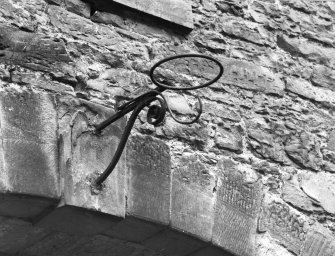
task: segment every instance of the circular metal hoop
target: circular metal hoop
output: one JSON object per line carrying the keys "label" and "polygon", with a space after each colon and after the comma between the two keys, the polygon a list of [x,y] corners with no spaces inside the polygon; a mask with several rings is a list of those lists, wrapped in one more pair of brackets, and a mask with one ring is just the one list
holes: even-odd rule
{"label": "circular metal hoop", "polygon": [[[214,83],[218,80],[219,80],[223,73],[223,67],[221,63],[216,59],[210,56],[199,54],[180,54],[182,55],[177,55],[165,58],[156,63],[150,70],[150,77],[153,83],[159,87],[166,89],[173,90],[193,90],[201,88],[206,87]],[[220,70],[218,75],[211,80],[210,81],[198,86],[188,88],[184,88],[169,86],[159,82],[154,78],[154,71],[161,65],[167,62],[175,59],[186,58],[191,58],[191,57],[207,59],[214,62],[219,66]]]}

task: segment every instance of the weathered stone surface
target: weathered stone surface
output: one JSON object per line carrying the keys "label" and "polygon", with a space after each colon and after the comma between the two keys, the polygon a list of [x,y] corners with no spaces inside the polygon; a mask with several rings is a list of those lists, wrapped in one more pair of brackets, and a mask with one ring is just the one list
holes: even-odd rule
{"label": "weathered stone surface", "polygon": [[300,254],[302,256],[329,256],[334,255],[335,251],[335,240],[333,235],[326,229],[322,227],[317,225],[316,227],[311,228],[307,235],[306,240]]}
{"label": "weathered stone surface", "polygon": [[116,27],[121,27],[121,28],[125,27],[125,23],[124,18],[123,18],[120,16],[112,13],[97,11],[91,16],[91,20],[98,23],[111,24]]}
{"label": "weathered stone surface", "polygon": [[223,35],[214,31],[202,31],[198,38],[195,39],[195,45],[200,48],[204,48],[213,53],[225,53],[227,50],[228,46],[226,41]]}
{"label": "weathered stone surface", "polygon": [[200,249],[206,245],[203,242],[178,232],[167,230],[147,240],[143,243],[146,247],[150,248],[167,256],[178,256],[187,255]]}
{"label": "weathered stone surface", "polygon": [[75,81],[73,64],[71,59],[67,53],[64,42],[56,38],[51,38],[33,33],[28,33],[13,27],[1,25],[0,30],[1,35],[0,39],[0,43],[2,46],[0,50],[0,62],[7,64],[13,64],[37,71],[42,71],[50,73],[55,78],[71,82]]}
{"label": "weathered stone surface", "polygon": [[328,143],[327,145],[327,149],[331,150],[331,151],[335,152],[335,131],[331,131],[333,132],[330,132]]}
{"label": "weathered stone surface", "polygon": [[217,129],[216,132],[215,138],[215,142],[216,146],[220,149],[226,149],[232,151],[233,151],[239,154],[242,153],[243,149],[243,139],[241,133],[237,130],[239,129],[229,129],[231,130],[225,129]]}
{"label": "weathered stone surface", "polygon": [[327,173],[322,172],[315,174],[311,173],[307,175],[302,176],[301,187],[306,194],[313,199],[319,202],[320,206],[324,208],[328,212],[334,214],[335,212],[335,175]]}
{"label": "weathered stone surface", "polygon": [[155,224],[151,222],[139,219],[132,217],[126,217],[126,219],[121,221],[108,230],[103,232],[103,234],[109,236],[120,239],[133,242],[142,242],[147,239],[153,236],[159,232],[164,229],[164,226]]}
{"label": "weathered stone surface", "polygon": [[73,12],[86,18],[89,18],[90,16],[91,9],[89,4],[80,0],[65,0],[65,5],[67,10],[71,12]]}
{"label": "weathered stone surface", "polygon": [[[188,20],[186,13],[178,14],[182,10],[160,9],[168,18],[160,17],[154,7],[162,8],[162,1],[145,1],[27,0],[0,0],[0,100],[12,101],[8,93],[48,95],[61,95],[54,110],[41,118],[49,121],[39,125],[30,117],[48,113],[50,105],[38,104],[44,96],[24,104],[26,96],[19,96],[6,110],[0,109],[0,119],[7,115],[8,120],[1,124],[2,155],[7,159],[0,158],[0,191],[0,214],[37,221],[46,216],[50,227],[85,234],[85,238],[68,234],[54,235],[23,245],[0,238],[0,242],[13,249],[10,254],[26,256],[51,256],[129,254],[133,256],[162,256],[165,249],[170,254],[221,255],[230,254],[212,248],[211,242],[219,246],[242,247],[252,240],[255,256],[326,256],[335,254],[332,248],[335,226],[332,206],[335,168],[334,121],[334,29],[335,1],[277,0],[230,1],[194,0],[188,2],[172,1],[188,5],[196,29],[186,35],[182,25],[176,25],[179,20]],[[137,148],[144,149],[139,160],[128,154],[129,164],[144,163],[129,173],[124,160],[99,191],[90,189],[90,184],[109,162],[123,129],[124,121],[107,129],[101,136],[93,134],[94,125],[114,112],[98,105],[112,106],[138,95],[154,87],[148,76],[150,68],[155,62],[165,57],[184,53],[203,53],[219,59],[225,68],[222,79],[210,87],[195,91],[165,93],[174,112],[181,118],[189,118],[197,103],[194,96],[199,95],[203,102],[204,111],[199,123],[186,126],[174,122],[168,114],[163,126],[154,127],[146,123],[144,110],[131,134],[148,134],[161,138],[147,162],[147,151],[151,151],[141,141]],[[243,188],[254,187],[257,175],[266,195],[272,198],[264,204],[266,219],[264,229],[249,228],[256,218],[243,214],[243,199],[235,204],[226,198],[224,192],[230,183],[225,183],[225,174],[228,169],[235,174],[228,177],[241,177]],[[219,70],[213,63],[200,59],[188,59],[173,61],[157,70],[157,78],[172,85],[194,86],[215,76]],[[107,236],[91,238],[93,231],[83,227],[97,222],[98,227],[109,225],[95,217],[76,216],[76,211],[51,210],[59,200],[60,193],[63,199],[59,205],[67,208],[73,205],[127,218],[100,232]],[[186,240],[203,230],[198,238],[206,240],[205,246],[191,252],[197,246]],[[16,234],[8,235],[8,240],[27,236],[29,229],[16,227]],[[157,251],[130,243],[151,240]],[[227,154],[235,161],[225,161],[224,168],[218,168],[217,161]],[[171,169],[158,176],[157,170],[170,165],[169,154],[173,160]],[[60,178],[46,175],[49,169],[60,170]],[[233,189],[227,194],[244,195],[244,189]],[[129,218],[135,208],[141,213],[139,218]],[[228,240],[220,240],[220,234],[232,234]],[[56,133],[47,135],[42,127],[48,127]],[[325,227],[321,231],[313,228],[319,222]],[[172,235],[176,231],[168,231],[171,227],[185,233]],[[210,221],[211,206],[217,211]],[[313,224],[305,237],[306,230],[306,223]],[[204,171],[192,172],[194,166]],[[10,187],[10,180],[15,181],[15,187]],[[16,116],[17,109],[26,110]],[[130,209],[126,215],[126,200]],[[87,2],[92,3],[91,14]],[[131,8],[128,4],[144,9]],[[53,144],[51,152],[46,148]],[[211,221],[215,223],[211,232]]]}
{"label": "weathered stone surface", "polygon": [[[36,0],[24,3],[26,8],[22,8],[22,5],[18,4],[21,0],[15,2],[13,1],[1,0],[0,3],[1,7],[0,12],[0,18],[3,24],[8,21],[9,23],[18,27],[24,30],[31,31],[36,31],[37,27],[43,24],[47,21],[47,17],[43,11],[47,4],[42,0]],[[35,7],[29,10],[30,4]],[[34,18],[38,15],[38,19]]]}
{"label": "weathered stone surface", "polygon": [[17,68],[11,72],[11,82],[16,83],[20,85],[29,85],[33,86],[37,88],[41,88],[48,91],[61,92],[72,92],[74,91],[73,87],[67,84],[61,83],[56,81],[52,81],[49,77],[44,76],[43,74],[28,70],[22,70],[18,68]]}
{"label": "weathered stone surface", "polygon": [[233,59],[221,58],[219,59],[224,67],[224,72],[222,82],[223,83],[234,85],[240,87],[244,89],[272,94],[281,95],[283,94],[284,87],[284,83],[275,75],[271,71],[264,67],[256,65],[252,63],[247,62]]}
{"label": "weathered stone surface", "polygon": [[284,0],[279,2],[263,1],[253,1],[249,8],[250,16],[256,21],[265,25],[270,28],[283,31],[286,34],[297,36],[302,35],[307,38],[313,39],[314,41],[318,41],[331,46],[334,43],[335,35],[330,28],[330,24],[332,24],[332,16],[328,8],[324,8],[319,5],[326,2],[317,1],[309,2],[308,4],[304,1],[299,0],[295,1],[289,0]]}
{"label": "weathered stone surface", "polygon": [[222,29],[221,33],[229,35],[234,38],[238,38],[250,42],[261,45],[267,45],[274,46],[274,38],[270,36],[270,34],[265,29],[261,27],[256,23],[245,21],[244,19],[226,15],[220,21],[220,29]]}
{"label": "weathered stone surface", "polygon": [[335,85],[334,87],[335,81],[335,70],[321,65],[315,65],[314,69],[313,70],[313,74],[311,78],[311,81],[315,84],[319,86],[327,88],[333,91],[335,91]]}
{"label": "weathered stone surface", "polygon": [[278,46],[280,47],[294,56],[301,56],[315,62],[332,67],[334,65],[335,53],[335,49],[331,48],[325,48],[316,44],[306,41],[308,40],[294,38],[290,38],[284,35],[278,36],[277,41]]}
{"label": "weathered stone surface", "polygon": [[307,132],[302,132],[292,136],[285,141],[285,151],[291,159],[300,165],[305,167],[316,171],[320,171],[323,162],[322,157],[320,150],[320,143],[315,136]]}
{"label": "weathered stone surface", "polygon": [[46,2],[50,4],[58,5],[59,6],[64,5],[64,1],[66,0],[43,0]]}
{"label": "weathered stone surface", "polygon": [[164,136],[171,139],[172,138],[178,138],[185,141],[193,147],[197,148],[202,149],[204,148],[207,142],[208,138],[207,136],[208,132],[208,127],[203,123],[197,123],[190,126],[186,126],[178,123],[173,120],[174,119],[168,118],[165,121],[165,125],[161,127],[156,128],[156,133],[161,136],[163,135]]}
{"label": "weathered stone surface", "polygon": [[284,201],[300,209],[313,212],[314,211],[322,211],[322,209],[319,205],[319,202],[314,200],[306,195],[299,187],[299,186],[298,182],[288,181],[284,183],[283,188],[283,192],[282,196]]}
{"label": "weathered stone surface", "polygon": [[2,90],[0,94],[1,121],[1,140],[2,144],[1,148],[2,156],[0,178],[1,176],[0,190],[21,194],[26,194],[44,197],[54,199],[60,197],[59,185],[57,131],[57,114],[55,104],[52,96],[43,92],[39,93],[26,90],[12,89],[7,90]]}
{"label": "weathered stone surface", "polygon": [[93,193],[91,186],[95,179],[104,171],[111,161],[117,146],[124,127],[124,120],[122,119],[106,128],[101,135],[93,134],[94,126],[108,117],[113,114],[112,110],[94,103],[68,96],[62,96],[58,98],[60,116],[59,125],[61,141],[61,159],[62,163],[60,167],[64,189],[64,204],[92,209],[117,216],[124,217],[126,210],[126,183],[125,162],[124,155],[120,160],[117,166],[113,172],[104,183],[101,191]]}
{"label": "weathered stone surface", "polygon": [[219,173],[219,178],[216,190],[217,190],[215,209],[213,235],[212,240],[214,244],[223,248],[226,250],[235,254],[248,256],[249,255],[254,255],[254,250],[256,227],[257,227],[256,220],[260,204],[261,196],[261,189],[260,184],[255,178],[255,174],[250,170],[244,170],[247,172],[240,172],[235,166],[233,169],[229,160],[223,160],[218,163]]}
{"label": "weathered stone surface", "polygon": [[269,233],[262,233],[257,236],[257,240],[256,255],[275,256],[292,256],[296,255],[289,251],[284,247],[281,245],[277,243],[275,239],[271,237]]}
{"label": "weathered stone surface", "polygon": [[309,99],[315,101],[319,102],[326,105],[334,105],[335,103],[335,92],[328,89],[316,87],[309,83],[308,81],[300,79],[288,79],[286,88],[290,91],[301,96]]}
{"label": "weathered stone surface", "polygon": [[214,201],[213,190],[215,186],[215,176],[194,156],[190,156],[188,157],[184,157],[179,163],[180,166],[174,170],[172,180],[171,209],[171,226],[174,228],[193,235],[207,241],[211,240],[212,234],[214,211]]}
{"label": "weathered stone surface", "polygon": [[140,44],[134,43],[125,39],[112,29],[108,27],[93,23],[93,22],[78,15],[68,12],[62,8],[57,6],[51,6],[47,9],[50,16],[50,20],[53,25],[59,29],[64,33],[80,38],[85,41],[105,47],[112,51],[120,52],[129,54],[129,56],[140,57],[144,59],[148,58],[147,48]]}
{"label": "weathered stone surface", "polygon": [[[226,120],[236,123],[241,121],[241,117],[239,113],[235,109],[224,105],[219,108],[214,104],[210,102],[206,102],[203,107],[204,112],[201,118],[210,121],[215,122],[209,118],[213,116],[222,119],[219,121],[218,119],[218,122],[222,121],[223,122],[228,121]],[[213,95],[214,98],[220,102],[222,101],[224,103],[228,100],[232,99],[234,102],[234,98],[233,100],[230,94],[226,99],[216,93],[216,94]]]}
{"label": "weathered stone surface", "polygon": [[286,155],[284,148],[284,144],[283,140],[291,133],[288,131],[282,127],[281,128],[281,123],[277,124],[275,123],[269,124],[262,118],[254,118],[247,122],[247,128],[249,140],[249,144],[252,149],[252,153],[261,158],[270,159],[280,163],[289,164],[290,162]]}
{"label": "weathered stone surface", "polygon": [[191,108],[188,104],[186,98],[181,95],[176,94],[172,94],[167,97],[167,102],[170,107],[170,109],[178,113],[179,114],[187,115],[188,114],[192,114],[194,113]]}
{"label": "weathered stone surface", "polygon": [[261,217],[259,223],[258,230],[262,232],[267,231],[281,243],[291,251],[298,255],[305,241],[308,227],[307,223],[306,218],[290,207],[280,200],[278,199],[271,199],[271,196],[266,196],[263,205]]}
{"label": "weathered stone surface", "polygon": [[62,206],[57,208],[40,220],[38,221],[37,226],[45,228],[48,228],[62,232],[71,234],[84,236],[91,235],[95,235],[104,231],[110,228],[120,221],[121,219],[114,216],[94,211],[90,211],[84,208],[80,208],[71,206]]}
{"label": "weathered stone surface", "polygon": [[129,184],[127,206],[127,211],[131,215],[158,223],[169,224],[170,218],[171,170],[171,162],[169,152],[169,148],[163,141],[146,136],[133,136],[129,142],[127,149],[127,155],[128,161],[127,163],[129,179]]}
{"label": "weathered stone surface", "polygon": [[[112,45],[116,43],[124,42],[120,36],[109,28],[104,26],[100,26],[83,17],[68,12],[62,8],[57,6],[50,6],[48,10],[50,16],[50,20],[55,27],[59,28],[62,32],[77,36],[87,41],[101,45]],[[95,37],[100,34],[104,36]]]}

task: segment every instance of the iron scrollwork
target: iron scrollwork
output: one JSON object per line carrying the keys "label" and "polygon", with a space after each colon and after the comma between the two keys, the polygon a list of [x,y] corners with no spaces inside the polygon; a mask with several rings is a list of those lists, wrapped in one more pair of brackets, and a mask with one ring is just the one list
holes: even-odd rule
{"label": "iron scrollwork", "polygon": [[[115,114],[106,120],[96,126],[96,132],[99,133],[106,127],[132,111],[132,113],[127,123],[123,134],[122,135],[118,146],[111,162],[106,169],[95,181],[93,185],[94,187],[99,188],[102,184],[112,172],[117,164],[121,156],[124,149],[132,128],[139,113],[146,107],[148,107],[147,116],[147,122],[153,125],[159,125],[164,119],[166,112],[169,112],[172,118],[177,122],[183,124],[191,124],[198,121],[202,113],[202,103],[199,96],[197,97],[199,104],[198,113],[191,121],[184,121],[178,120],[171,110],[165,97],[162,93],[166,90],[182,91],[189,90],[194,90],[206,87],[214,83],[219,80],[223,73],[223,66],[218,60],[210,56],[198,54],[183,54],[181,55],[177,55],[165,58],[156,63],[150,70],[150,80],[157,86],[155,89],[145,93],[131,100],[120,106]],[[174,59],[187,58],[191,58],[189,57],[201,58],[209,60],[215,63],[219,68],[219,74],[211,80],[203,84],[192,87],[181,87],[171,86],[158,81],[154,75],[155,70],[163,64]],[[158,101],[159,105],[150,105],[153,101]]]}

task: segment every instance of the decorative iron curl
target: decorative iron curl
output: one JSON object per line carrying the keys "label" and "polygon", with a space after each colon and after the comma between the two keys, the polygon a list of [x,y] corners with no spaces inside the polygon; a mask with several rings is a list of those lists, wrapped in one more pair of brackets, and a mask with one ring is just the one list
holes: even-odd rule
{"label": "decorative iron curl", "polygon": [[[148,107],[147,118],[148,123],[156,126],[162,123],[167,111],[175,121],[182,124],[192,124],[198,121],[202,113],[203,109],[202,103],[200,98],[198,95],[197,98],[199,103],[199,107],[197,110],[197,115],[189,121],[181,121],[174,115],[165,97],[162,93],[166,90],[193,90],[209,86],[219,80],[223,73],[223,66],[218,60],[210,56],[197,54],[183,54],[181,55],[177,55],[165,58],[156,63],[150,70],[150,77],[152,81],[157,87],[153,90],[145,93],[131,100],[119,107],[116,113],[106,120],[96,126],[96,133],[100,133],[106,127],[132,111],[132,113],[128,121],[123,134],[122,135],[118,146],[111,162],[103,173],[96,179],[92,185],[95,188],[101,188],[101,185],[113,171],[119,160],[125,147],[125,146],[137,117],[142,110],[146,107]],[[198,86],[192,87],[179,87],[167,85],[156,80],[154,73],[159,66],[171,60],[183,58],[188,58],[190,57],[201,58],[209,60],[213,62],[219,66],[219,71],[218,75],[208,82]],[[151,105],[151,103],[157,101],[158,101],[159,105]]]}

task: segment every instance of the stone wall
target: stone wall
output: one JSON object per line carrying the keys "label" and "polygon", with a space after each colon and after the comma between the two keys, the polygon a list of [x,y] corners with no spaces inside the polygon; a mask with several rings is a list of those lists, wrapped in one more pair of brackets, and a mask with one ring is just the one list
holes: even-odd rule
{"label": "stone wall", "polygon": [[[166,8],[134,4],[129,1],[33,0],[0,0],[0,62],[1,156],[0,187],[2,191],[50,198],[34,200],[34,208],[10,206],[13,217],[28,218],[39,215],[52,205],[68,205],[92,209],[120,217],[133,216],[158,223],[189,234],[239,256],[332,256],[335,252],[335,2],[312,0],[186,0],[161,1]],[[89,185],[108,163],[125,125],[125,120],[120,121],[99,137],[91,135],[93,125],[110,115],[117,104],[154,87],[148,75],[151,66],[160,59],[171,55],[190,52],[208,54],[220,60],[224,67],[224,73],[221,79],[211,87],[188,93],[166,93],[175,113],[190,115],[196,94],[203,98],[204,114],[196,125],[179,125],[168,115],[162,126],[153,127],[146,122],[145,113],[141,113],[120,163],[100,194],[93,194]],[[172,83],[194,81],[190,77],[194,74],[202,81],[213,75],[213,68],[196,61],[188,71],[176,64],[161,73]],[[178,6],[178,1],[185,12],[180,14],[167,8]],[[0,215],[7,216],[7,205],[0,202]],[[158,242],[150,238],[145,244],[153,249]],[[41,225],[48,224],[46,219]]]}

